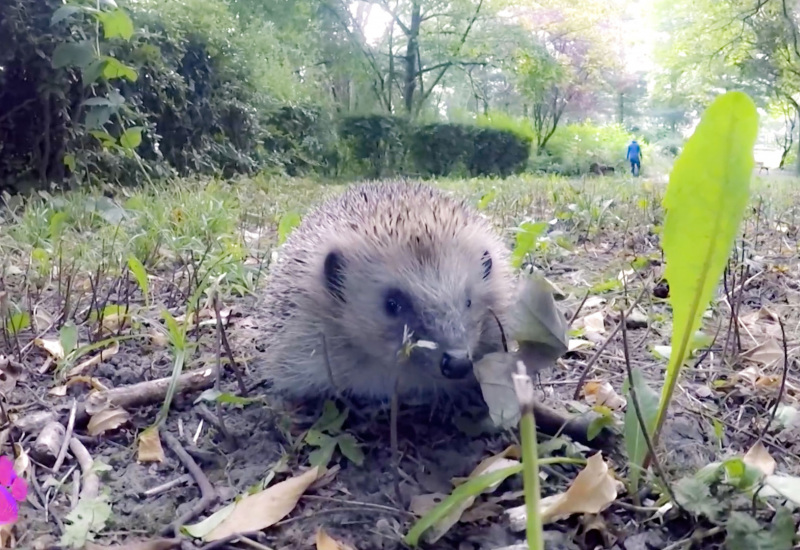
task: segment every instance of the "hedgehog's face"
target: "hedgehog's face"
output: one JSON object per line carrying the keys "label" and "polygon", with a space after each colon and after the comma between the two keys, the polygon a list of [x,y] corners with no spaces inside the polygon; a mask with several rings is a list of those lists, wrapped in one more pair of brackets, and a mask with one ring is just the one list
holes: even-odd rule
{"label": "hedgehog's face", "polygon": [[336,321],[352,347],[359,347],[364,356],[377,363],[400,369],[412,383],[419,376],[429,379],[465,379],[473,373],[473,363],[484,353],[482,341],[488,328],[497,324],[491,312],[496,306],[500,273],[496,272],[494,258],[479,241],[438,247],[435,254],[415,254],[405,250],[391,256],[369,257],[338,250],[330,251],[324,263],[324,284],[334,305]]}

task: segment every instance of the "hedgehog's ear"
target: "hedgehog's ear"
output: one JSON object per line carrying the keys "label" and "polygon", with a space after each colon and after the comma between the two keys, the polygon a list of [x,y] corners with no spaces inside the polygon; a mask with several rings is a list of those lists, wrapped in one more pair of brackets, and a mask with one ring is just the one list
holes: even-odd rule
{"label": "hedgehog's ear", "polygon": [[344,297],[345,261],[341,253],[336,250],[332,250],[327,255],[324,262],[324,279],[327,290],[331,293],[333,297],[342,302],[346,301]]}
{"label": "hedgehog's ear", "polygon": [[491,273],[492,269],[492,259],[490,254],[488,250],[484,252],[482,257],[483,273],[483,279],[487,279]]}

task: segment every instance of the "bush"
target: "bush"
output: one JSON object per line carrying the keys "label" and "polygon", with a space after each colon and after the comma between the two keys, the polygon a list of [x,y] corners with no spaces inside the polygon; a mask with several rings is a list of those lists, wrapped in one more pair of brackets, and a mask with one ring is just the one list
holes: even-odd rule
{"label": "bush", "polygon": [[417,170],[425,175],[494,175],[507,176],[523,168],[529,156],[531,143],[530,139],[510,131],[462,124],[446,123],[433,123],[415,129],[410,137],[410,153]]}
{"label": "bush", "polygon": [[[618,124],[598,126],[590,122],[577,124],[569,124],[558,128],[546,145],[547,160],[537,159],[539,166],[553,165],[563,175],[589,174],[592,164],[614,167],[618,171],[627,169],[626,156],[628,143],[637,137]],[[650,151],[648,145],[640,140],[644,159],[648,159]]]}
{"label": "bush", "polygon": [[348,116],[342,119],[339,129],[341,138],[347,151],[346,158],[355,165],[350,168],[373,178],[378,178],[396,174],[401,170],[405,163],[406,151],[407,125],[405,120],[394,116],[380,114]]}

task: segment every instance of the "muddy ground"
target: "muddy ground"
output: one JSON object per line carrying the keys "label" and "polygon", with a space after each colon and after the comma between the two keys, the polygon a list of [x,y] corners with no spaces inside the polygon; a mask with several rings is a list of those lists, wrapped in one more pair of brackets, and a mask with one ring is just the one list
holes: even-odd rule
{"label": "muddy ground", "polygon": [[[399,424],[400,470],[393,465],[387,414],[351,413],[344,426],[363,445],[364,463],[359,467],[336,452],[328,466],[332,473],[307,492],[289,517],[250,538],[264,547],[278,549],[313,548],[317,527],[360,550],[405,548],[401,540],[415,519],[408,509],[413,495],[452,492],[452,477],[467,476],[480,461],[516,442],[516,433],[466,435],[454,423],[458,410],[403,409]],[[179,393],[160,432],[174,435],[202,469],[220,499],[189,523],[198,522],[273,472],[277,481],[305,468],[312,448],[296,441],[321,412],[320,402],[300,407],[283,406],[260,385],[251,359],[246,379],[252,396],[264,396],[264,401],[240,407],[224,406],[225,438],[212,403],[196,401],[200,392]],[[771,412],[776,390],[758,390],[735,382],[735,373],[746,365],[720,352],[728,334],[727,311],[722,305],[707,323],[711,335],[721,325],[717,339],[700,367],[684,372],[660,444],[660,462],[671,481],[687,475],[713,460],[747,451]],[[131,421],[119,428],[91,437],[80,418],[73,430],[95,460],[101,460],[111,468],[100,473],[101,490],[108,491],[114,512],[94,542],[105,545],[169,536],[172,523],[195,507],[201,496],[196,481],[190,477],[152,496],[144,492],[187,475],[186,468],[162,437],[165,459],[160,463],[137,463],[136,436],[156,419],[161,402],[130,409]],[[662,272],[656,237],[641,234],[632,245],[622,239],[592,239],[606,245],[583,244],[581,252],[538,267],[567,295],[557,303],[567,319],[571,317],[590,285],[618,276],[634,257],[645,255],[654,260],[631,285],[631,295],[648,285],[640,306],[650,319],[669,314],[668,304],[654,295],[664,290],[656,285]],[[705,526],[679,514],[653,519],[653,510],[637,510],[630,495],[624,494],[596,518],[576,516],[547,526],[549,548],[604,548],[638,550],[673,547]],[[785,321],[790,349],[797,345],[798,265],[791,254],[759,256],[750,263],[740,317],[770,306]],[[466,550],[491,549],[524,541],[524,533],[511,532],[501,510],[521,503],[521,479],[515,475],[492,494],[481,498],[475,511],[430,548]],[[19,548],[57,548],[72,503],[70,475],[60,493],[46,487],[47,468],[34,464],[29,497],[21,507],[16,533]],[[5,393],[4,409],[22,422],[42,411],[55,411],[66,426],[73,399],[82,404],[88,393],[87,384],[72,384],[64,397],[46,393],[58,384],[51,372],[40,372],[48,353],[31,344],[22,356],[23,374],[12,391]],[[167,347],[127,339],[117,354],[100,364],[90,374],[109,388],[170,376],[173,360]],[[538,394],[548,405],[564,411],[595,348],[568,353],[539,379]],[[651,323],[628,330],[632,366],[642,369],[652,388],[660,389],[666,361],[655,358],[649,347],[669,344],[669,323]],[[250,358],[248,343],[257,340],[253,298],[228,298],[223,306],[232,310],[225,329],[238,360]],[[620,393],[626,369],[619,333],[593,365],[588,379],[607,381]],[[791,434],[770,434],[764,440],[782,472],[800,474],[798,450]],[[200,347],[187,363],[186,370],[215,366],[217,353],[214,328],[201,328]],[[565,490],[580,469],[577,465],[545,467],[543,496]],[[28,450],[38,432],[15,427],[5,434]],[[555,455],[590,456],[594,451],[571,445],[544,450]],[[618,472],[625,476],[624,447],[607,455]],[[702,548],[722,548],[725,533],[702,539]],[[608,300],[603,308],[623,299],[621,290],[596,294]],[[228,371],[223,378],[223,391],[238,392],[236,380]],[[60,479],[77,464],[70,454],[57,474]],[[607,338],[617,322],[610,313],[605,322]],[[35,334],[20,334],[19,345],[26,346]],[[203,546],[184,537],[184,547]],[[624,248],[639,249],[637,254],[623,253]],[[753,347],[744,335],[743,348]],[[643,505],[654,505],[644,494]],[[254,547],[238,542],[237,548]]]}

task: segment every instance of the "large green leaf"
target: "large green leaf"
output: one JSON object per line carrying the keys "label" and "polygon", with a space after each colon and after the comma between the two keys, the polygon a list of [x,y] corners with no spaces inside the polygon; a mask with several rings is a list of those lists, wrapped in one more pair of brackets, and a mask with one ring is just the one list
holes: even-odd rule
{"label": "large green leaf", "polygon": [[55,69],[73,66],[81,68],[86,68],[95,58],[90,40],[79,42],[66,42],[58,44],[54,50],[51,63]]}
{"label": "large green leaf", "polygon": [[105,39],[119,37],[127,41],[131,38],[134,32],[134,26],[129,16],[122,9],[118,9],[108,12],[101,12],[96,15],[103,26]]}
{"label": "large green leaf", "polygon": [[670,286],[670,300],[673,312],[672,352],[661,397],[657,427],[661,427],[682,364],[686,356],[692,336],[699,327],[702,314],[709,302],[722,274],[749,199],[749,188],[754,164],[753,151],[758,129],[758,116],[753,101],[743,92],[729,92],[718,97],[704,113],[698,126],[674,165],[664,200],[666,214],[663,233],[663,248],[666,260],[665,276]]}

